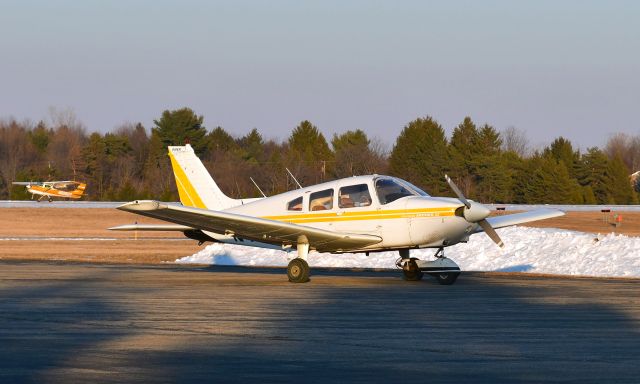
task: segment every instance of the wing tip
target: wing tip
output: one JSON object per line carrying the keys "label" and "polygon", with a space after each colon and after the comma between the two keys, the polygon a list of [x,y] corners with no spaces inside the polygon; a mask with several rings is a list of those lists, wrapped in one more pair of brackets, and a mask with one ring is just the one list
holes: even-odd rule
{"label": "wing tip", "polygon": [[163,206],[158,201],[152,200],[135,200],[121,205],[115,208],[120,210],[129,211],[147,211],[159,209]]}

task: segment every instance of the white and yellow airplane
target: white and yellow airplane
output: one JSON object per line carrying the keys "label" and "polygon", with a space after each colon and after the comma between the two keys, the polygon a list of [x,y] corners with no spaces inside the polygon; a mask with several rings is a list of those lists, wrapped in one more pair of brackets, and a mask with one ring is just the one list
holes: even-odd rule
{"label": "white and yellow airplane", "polygon": [[[269,197],[253,199],[231,199],[221,191],[189,144],[169,147],[169,154],[182,204],[145,200],[134,201],[121,205],[118,209],[175,223],[171,225],[124,225],[109,229],[116,230],[182,231],[186,236],[202,243],[208,241],[290,251],[297,250],[297,256],[289,264],[287,270],[289,281],[296,283],[308,281],[310,272],[306,258],[310,251],[337,253],[369,253],[395,250],[399,252],[398,266],[402,268],[405,280],[421,280],[424,273],[434,276],[442,284],[453,284],[461,270],[451,259],[444,257],[444,248],[468,240],[471,235],[484,231],[500,246],[504,245],[494,229],[564,215],[561,211],[545,209],[489,218],[490,210],[483,205],[465,198],[449,177],[445,177],[458,198],[434,197],[408,182],[394,177],[379,175],[355,176],[298,189]],[[433,261],[419,260],[410,256],[410,250],[421,248],[433,248],[437,250]]]}
{"label": "white and yellow airplane", "polygon": [[50,203],[53,198],[80,199],[83,195],[87,184],[76,181],[48,181],[46,182],[14,182],[11,184],[25,186],[28,192],[31,193],[33,199],[35,195],[39,195],[37,200],[38,202],[46,197]]}

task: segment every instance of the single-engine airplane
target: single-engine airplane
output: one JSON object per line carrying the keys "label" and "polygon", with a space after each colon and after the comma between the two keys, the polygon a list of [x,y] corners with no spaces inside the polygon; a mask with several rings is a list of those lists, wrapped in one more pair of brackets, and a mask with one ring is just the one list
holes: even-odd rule
{"label": "single-engine airplane", "polygon": [[[139,200],[123,204],[118,209],[174,223],[169,225],[125,225],[109,228],[115,230],[181,231],[187,236],[202,243],[208,241],[290,251],[297,250],[297,257],[288,263],[287,274],[290,282],[300,283],[309,281],[310,270],[306,259],[310,251],[337,253],[369,253],[394,250],[399,252],[398,266],[402,269],[405,280],[421,280],[425,273],[434,276],[440,284],[453,284],[460,273],[459,265],[444,256],[444,248],[468,240],[471,235],[484,231],[499,247],[504,245],[494,229],[564,215],[561,211],[548,209],[491,217],[488,208],[465,197],[449,177],[444,176],[458,198],[433,197],[410,183],[395,177],[379,175],[356,176],[305,187],[269,197],[249,199],[231,199],[221,191],[189,144],[182,146],[169,146],[169,154],[182,205],[150,200]],[[420,260],[410,256],[410,250],[421,248],[436,248],[434,261]]]}
{"label": "single-engine airplane", "polygon": [[39,195],[37,200],[38,202],[46,197],[50,203],[54,197],[55,198],[80,199],[83,195],[86,187],[85,183],[74,181],[48,181],[46,182],[14,182],[11,184],[26,186],[27,191],[31,194],[32,200],[35,195]]}

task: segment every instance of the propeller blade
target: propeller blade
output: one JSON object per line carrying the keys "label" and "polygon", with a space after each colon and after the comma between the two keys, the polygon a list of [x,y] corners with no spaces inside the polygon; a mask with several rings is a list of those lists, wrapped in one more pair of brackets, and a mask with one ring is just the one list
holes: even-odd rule
{"label": "propeller blade", "polygon": [[447,174],[445,174],[445,178],[447,182],[458,198],[467,208],[470,208],[471,206],[470,202],[468,201],[452,180]]}
{"label": "propeller blade", "polygon": [[483,229],[486,234],[500,247],[504,247],[504,243],[503,242],[497,233],[486,219],[482,219],[478,223]]}

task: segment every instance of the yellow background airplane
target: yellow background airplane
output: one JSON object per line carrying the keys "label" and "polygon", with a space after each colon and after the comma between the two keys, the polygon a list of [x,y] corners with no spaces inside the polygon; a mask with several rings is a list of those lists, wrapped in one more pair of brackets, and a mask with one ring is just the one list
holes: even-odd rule
{"label": "yellow background airplane", "polygon": [[[405,280],[420,280],[424,273],[434,276],[441,284],[453,284],[461,270],[451,259],[444,257],[444,248],[468,240],[471,235],[484,231],[501,247],[502,241],[494,229],[563,215],[561,211],[546,209],[489,218],[490,210],[483,205],[465,198],[449,177],[445,177],[458,198],[434,197],[408,182],[391,176],[371,175],[350,177],[307,187],[264,198],[244,199],[231,199],[221,191],[189,144],[169,147],[169,153],[182,205],[150,200],[133,201],[122,205],[118,209],[171,222],[176,225],[126,225],[110,228],[114,230],[168,230],[181,231],[188,237],[202,242],[210,241],[249,246],[297,251],[297,256],[288,265],[287,272],[289,280],[296,283],[308,281],[310,272],[306,258],[310,251],[337,253],[368,253],[395,250],[399,252],[398,266],[402,268]],[[410,249],[433,248],[437,250],[433,261],[419,260],[410,256]]]}
{"label": "yellow background airplane", "polygon": [[83,195],[86,187],[85,183],[74,181],[48,181],[46,182],[13,182],[14,185],[24,185],[29,193],[31,193],[33,199],[34,195],[39,195],[38,201],[40,201],[47,196],[49,203],[54,198],[80,199]]}

